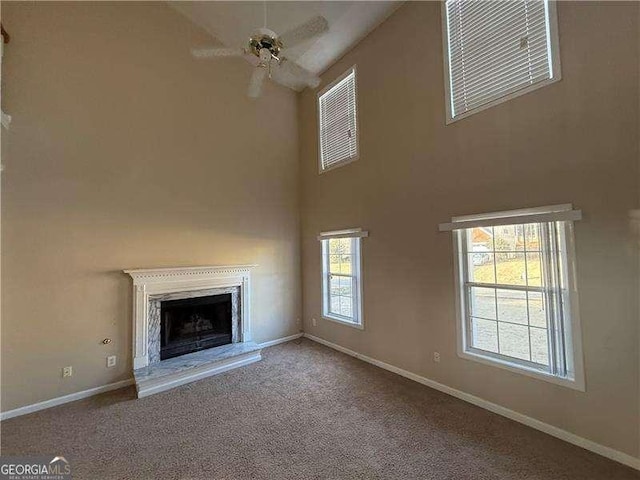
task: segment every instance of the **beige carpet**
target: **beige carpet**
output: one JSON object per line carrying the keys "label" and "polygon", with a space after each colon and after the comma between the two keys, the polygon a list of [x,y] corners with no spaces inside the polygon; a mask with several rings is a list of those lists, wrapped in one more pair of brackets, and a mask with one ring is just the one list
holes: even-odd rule
{"label": "beige carpet", "polygon": [[132,387],[2,422],[2,455],[50,454],[63,455],[71,462],[75,479],[456,479],[639,479],[638,472],[514,422],[304,339],[264,350],[264,361],[137,401]]}

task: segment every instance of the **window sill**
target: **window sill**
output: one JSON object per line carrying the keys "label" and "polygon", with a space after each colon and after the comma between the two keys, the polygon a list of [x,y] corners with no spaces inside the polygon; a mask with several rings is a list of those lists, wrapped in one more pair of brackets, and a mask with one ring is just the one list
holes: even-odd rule
{"label": "window sill", "polygon": [[322,315],[322,319],[326,320],[344,325],[354,328],[362,330],[364,330],[364,327],[362,323],[357,323],[339,318],[330,316],[328,315]]}
{"label": "window sill", "polygon": [[[452,117],[449,111],[447,112],[445,124],[450,125],[458,121],[469,117],[475,114],[509,101],[518,97],[534,91],[562,80],[561,76],[558,73],[556,76],[539,81],[533,85],[525,86],[520,89],[479,106],[473,109],[456,115]],[[449,102],[446,109],[450,110]]]}
{"label": "window sill", "polygon": [[321,160],[319,167],[319,174],[322,174],[331,171],[359,160],[359,154],[354,155],[341,160],[328,167],[323,167]]}
{"label": "window sill", "polygon": [[508,361],[489,357],[474,352],[458,350],[458,356],[461,358],[510,371],[558,385],[582,392],[586,392],[584,379],[577,379],[573,380],[559,377],[525,366],[512,363]]}

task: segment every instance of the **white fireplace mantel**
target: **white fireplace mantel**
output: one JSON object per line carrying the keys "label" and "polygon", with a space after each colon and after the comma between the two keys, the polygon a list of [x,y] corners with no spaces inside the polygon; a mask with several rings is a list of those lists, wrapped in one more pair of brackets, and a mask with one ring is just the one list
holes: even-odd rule
{"label": "white fireplace mantel", "polygon": [[163,268],[124,270],[133,278],[133,366],[134,370],[149,366],[148,338],[149,327],[148,318],[149,297],[154,295],[229,287],[240,287],[241,300],[240,304],[242,325],[240,342],[249,342],[251,338],[250,305],[250,271],[258,265],[233,265],[229,266],[206,266]]}

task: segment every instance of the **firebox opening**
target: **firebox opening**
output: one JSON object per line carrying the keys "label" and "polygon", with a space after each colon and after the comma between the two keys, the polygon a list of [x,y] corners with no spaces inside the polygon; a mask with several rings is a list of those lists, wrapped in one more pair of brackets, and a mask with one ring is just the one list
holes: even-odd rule
{"label": "firebox opening", "polygon": [[222,294],[209,296],[165,301],[161,301],[161,338],[160,359],[163,360],[197,351],[232,343],[232,294]]}

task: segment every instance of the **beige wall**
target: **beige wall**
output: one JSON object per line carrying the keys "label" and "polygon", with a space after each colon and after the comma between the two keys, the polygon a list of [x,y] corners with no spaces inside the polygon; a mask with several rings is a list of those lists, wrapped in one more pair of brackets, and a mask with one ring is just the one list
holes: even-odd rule
{"label": "beige wall", "polygon": [[[141,4],[117,3],[112,4],[3,2],[2,21],[12,38],[3,63],[3,107],[14,116],[10,131],[2,133],[2,319],[2,411],[131,377],[131,279],[120,270],[138,267],[257,263],[253,285],[253,335],[258,342],[297,333],[299,312],[299,225],[298,221],[296,93],[271,85],[262,99],[252,102],[244,95],[251,68],[243,61],[197,62],[189,55],[190,46],[211,43],[211,39],[162,2]],[[118,354],[118,368],[107,369],[105,356]],[[75,376],[62,380],[60,368],[72,364]],[[114,340],[108,347],[100,343],[105,336]]]}
{"label": "beige wall", "polygon": [[[1,19],[13,37],[3,64],[3,107],[14,116],[10,132],[2,131],[2,411],[131,377],[131,283],[123,268],[256,262],[253,304],[255,340],[261,341],[296,333],[299,310],[299,257],[298,192],[301,198],[304,317],[306,331],[365,354],[476,395],[632,455],[639,455],[637,254],[628,229],[628,211],[638,207],[638,102],[638,4],[561,3],[559,11],[563,81],[448,126],[444,126],[444,98],[439,4],[407,4],[324,75],[325,84],[357,63],[362,160],[321,176],[317,175],[317,144],[314,91],[299,95],[296,127],[296,95],[272,85],[258,103],[243,95],[250,72],[242,61],[196,62],[187,54],[190,46],[209,41],[203,33],[163,4],[4,3]],[[450,235],[437,233],[437,224],[454,215],[571,201],[585,213],[575,230],[588,392],[581,393],[456,357],[452,252]],[[365,331],[320,320],[319,231],[352,226],[367,228],[372,236],[364,241]],[[105,369],[105,356],[118,354],[118,368]],[[62,380],[59,369],[73,364],[74,377]],[[441,352],[441,364],[431,362],[433,350]],[[105,336],[115,340],[109,347],[99,344]]]}
{"label": "beige wall", "polygon": [[[445,108],[439,3],[406,3],[388,20],[323,75],[323,86],[357,63],[361,160],[318,176],[315,91],[302,93],[299,105],[302,206],[303,301],[305,331],[354,350],[478,396],[634,456],[639,456],[637,253],[630,234],[628,214],[638,203],[638,4],[563,3],[558,7],[563,80],[445,127]],[[438,233],[437,225],[455,215],[543,205],[570,202],[583,210],[584,220],[576,225],[578,273],[583,330],[587,389],[584,393],[456,357],[452,240],[449,233]],[[320,319],[320,249],[317,232],[357,226],[371,231],[364,243],[364,331]],[[441,364],[432,363],[432,352],[441,352]],[[315,328],[310,321],[313,316],[319,319]]]}

